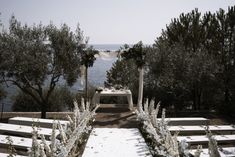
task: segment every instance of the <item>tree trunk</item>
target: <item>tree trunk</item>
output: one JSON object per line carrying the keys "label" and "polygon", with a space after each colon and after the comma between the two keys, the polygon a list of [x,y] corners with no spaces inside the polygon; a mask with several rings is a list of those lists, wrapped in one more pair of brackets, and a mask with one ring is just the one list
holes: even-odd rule
{"label": "tree trunk", "polygon": [[203,104],[204,109],[205,107],[203,99],[203,90],[200,90],[199,101],[199,111],[201,108]]}
{"label": "tree trunk", "polygon": [[88,67],[84,67],[86,68],[85,73],[85,78],[86,76],[85,81],[86,79],[85,87],[85,91],[86,93],[85,98],[85,102],[89,101],[88,100]]}
{"label": "tree trunk", "polygon": [[225,105],[229,105],[229,75],[228,77],[229,73],[228,70],[228,66],[225,66],[225,70],[224,75],[225,75],[224,82],[224,101]]}
{"label": "tree trunk", "polygon": [[198,103],[198,107],[197,107],[199,111],[201,108],[201,94],[200,89],[197,95]]}
{"label": "tree trunk", "polygon": [[196,110],[197,109],[196,96],[196,91],[195,86],[194,86],[192,94],[193,98],[193,110]]}
{"label": "tree trunk", "polygon": [[41,105],[41,118],[45,118],[44,119],[46,118],[47,106],[46,104],[42,102]]}
{"label": "tree trunk", "polygon": [[225,105],[228,106],[229,104],[229,89],[226,87],[225,91],[224,96]]}
{"label": "tree trunk", "polygon": [[144,73],[144,69],[142,66],[139,70],[139,86],[138,97],[137,108],[138,110],[140,106],[141,106],[143,98],[143,81]]}

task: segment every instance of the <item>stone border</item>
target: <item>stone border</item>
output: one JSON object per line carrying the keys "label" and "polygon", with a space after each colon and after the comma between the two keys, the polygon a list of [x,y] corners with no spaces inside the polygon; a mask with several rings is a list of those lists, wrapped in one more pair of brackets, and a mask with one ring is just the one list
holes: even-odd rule
{"label": "stone border", "polygon": [[[41,116],[41,112],[3,112],[2,115],[2,119],[6,119],[14,117],[25,117],[40,118]],[[47,118],[56,119],[66,119],[66,115],[70,115],[70,116],[74,113],[72,112],[47,112],[46,115]],[[1,117],[1,112],[0,115]]]}

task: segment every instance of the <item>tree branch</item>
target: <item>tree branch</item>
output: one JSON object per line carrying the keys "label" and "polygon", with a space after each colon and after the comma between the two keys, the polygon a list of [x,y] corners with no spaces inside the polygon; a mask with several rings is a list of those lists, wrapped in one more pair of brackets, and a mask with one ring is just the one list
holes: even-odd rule
{"label": "tree branch", "polygon": [[37,84],[38,88],[38,89],[33,86],[27,78],[26,76],[23,76],[24,80],[25,79],[27,86],[30,86],[28,87],[38,93],[41,98],[43,98],[42,95],[42,90],[41,85]]}
{"label": "tree branch", "polygon": [[53,76],[51,78],[50,85],[45,99],[47,102],[49,98],[53,91],[55,87],[57,82],[58,82],[61,75],[61,74],[54,75],[53,73]]}
{"label": "tree branch", "polygon": [[12,82],[12,84],[16,86],[23,92],[29,95],[39,104],[42,102],[37,98],[37,96],[32,93],[34,92],[31,92],[31,91],[26,88],[28,87],[24,87],[20,85],[17,81],[10,79],[6,79],[4,80],[8,82]]}

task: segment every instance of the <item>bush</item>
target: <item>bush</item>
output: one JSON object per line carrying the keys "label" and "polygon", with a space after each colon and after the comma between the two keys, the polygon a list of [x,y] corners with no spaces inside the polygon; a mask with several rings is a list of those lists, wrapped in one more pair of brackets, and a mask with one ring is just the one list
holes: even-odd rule
{"label": "bush", "polygon": [[[70,91],[69,90],[66,86],[61,86],[63,87],[57,87],[53,92],[49,100],[50,107],[49,105],[48,110],[50,112],[67,111],[71,111],[73,108],[73,99],[75,98],[75,94]],[[14,98],[14,103],[12,109],[14,111],[34,112],[38,112],[41,111],[39,103],[38,105],[35,100],[30,96],[20,91]]]}
{"label": "bush", "polygon": [[[95,93],[96,87],[88,83],[88,98],[90,102],[91,102],[91,108],[94,108],[96,106],[92,106],[93,105],[95,104],[92,104],[92,99]],[[83,91],[78,93],[77,92],[76,96],[75,96],[78,103],[79,106],[81,102],[81,98],[85,98],[85,91]]]}
{"label": "bush", "polygon": [[14,98],[13,97],[14,101],[12,108],[12,111],[19,111],[17,112],[21,111],[32,112],[37,112],[41,111],[40,107],[41,106],[37,104],[31,97],[32,96],[27,95],[22,92],[18,92],[18,93]]}
{"label": "bush", "polygon": [[[128,87],[131,90],[133,99],[133,103],[136,104],[136,101],[138,97],[138,81],[139,75],[137,66],[130,60],[126,60],[120,59],[113,64],[112,68],[108,71],[107,72],[107,79],[104,83],[106,88],[110,87],[114,87],[118,85],[120,85],[124,87]],[[125,103],[125,100],[122,100],[122,98],[118,98],[112,97],[108,99],[110,100],[102,100],[102,102],[107,103]]]}
{"label": "bush", "polygon": [[222,104],[218,106],[217,109],[220,114],[229,121],[233,121],[234,123],[235,115],[234,111],[235,109],[235,103],[233,102],[229,103],[231,104],[221,103]]}
{"label": "bush", "polygon": [[4,98],[5,96],[6,98],[6,93],[0,84],[0,100]]}

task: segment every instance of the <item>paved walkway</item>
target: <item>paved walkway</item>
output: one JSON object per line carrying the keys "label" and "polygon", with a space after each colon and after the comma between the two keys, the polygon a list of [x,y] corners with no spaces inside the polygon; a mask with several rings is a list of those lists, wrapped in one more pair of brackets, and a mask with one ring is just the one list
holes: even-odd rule
{"label": "paved walkway", "polygon": [[126,105],[110,104],[102,104],[100,108],[97,110],[97,114],[95,118],[95,122],[93,124],[94,127],[97,128],[136,128],[138,127],[138,123],[136,120],[136,116],[134,112],[135,111],[131,111],[126,107],[129,107],[125,104]]}
{"label": "paved walkway", "polygon": [[146,144],[142,136],[137,128],[94,128],[89,138],[85,149],[82,157],[151,157],[150,153]]}

